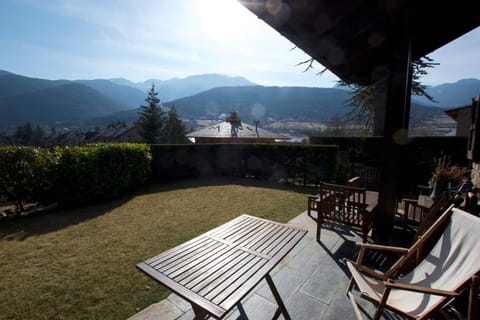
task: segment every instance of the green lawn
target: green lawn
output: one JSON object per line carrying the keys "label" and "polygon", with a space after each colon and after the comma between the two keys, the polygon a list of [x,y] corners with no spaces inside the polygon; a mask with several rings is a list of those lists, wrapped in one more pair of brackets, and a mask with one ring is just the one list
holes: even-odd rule
{"label": "green lawn", "polygon": [[283,189],[249,185],[231,184],[203,185],[196,180],[169,184],[151,186],[134,195],[110,202],[78,209],[56,211],[47,214],[0,222],[0,319],[124,319],[168,295],[168,291],[135,268],[137,263],[172,247],[244,213],[282,222],[286,222],[306,209],[306,199],[303,193]]}

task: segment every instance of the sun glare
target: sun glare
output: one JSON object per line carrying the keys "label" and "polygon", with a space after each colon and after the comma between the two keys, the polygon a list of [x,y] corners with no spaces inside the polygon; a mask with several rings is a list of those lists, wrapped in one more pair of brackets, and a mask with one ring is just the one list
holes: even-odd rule
{"label": "sun glare", "polygon": [[203,31],[211,36],[214,41],[218,41],[227,42],[241,37],[244,32],[245,22],[248,13],[237,0],[204,0],[198,2],[198,8],[201,24]]}

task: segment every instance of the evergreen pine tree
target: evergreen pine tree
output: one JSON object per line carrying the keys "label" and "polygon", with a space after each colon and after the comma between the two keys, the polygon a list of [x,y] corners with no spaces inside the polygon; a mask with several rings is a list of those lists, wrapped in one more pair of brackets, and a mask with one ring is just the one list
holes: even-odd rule
{"label": "evergreen pine tree", "polygon": [[159,143],[161,134],[164,126],[164,116],[163,112],[159,106],[160,100],[156,97],[158,93],[154,90],[156,89],[153,83],[152,86],[148,93],[148,97],[144,100],[149,104],[146,106],[141,105],[141,110],[139,113],[139,118],[137,122],[138,132],[142,138],[144,142],[152,144],[153,143]]}
{"label": "evergreen pine tree", "polygon": [[162,133],[162,142],[169,144],[180,144],[186,142],[186,130],[184,125],[178,116],[176,109],[172,106],[168,113],[167,118],[164,129]]}
{"label": "evergreen pine tree", "polygon": [[25,137],[25,131],[24,126],[18,126],[16,129],[14,136],[15,142],[16,144],[23,145],[24,135]]}
{"label": "evergreen pine tree", "polygon": [[15,141],[17,144],[26,146],[29,145],[34,145],[33,137],[34,135],[34,131],[29,121],[28,123],[23,126],[18,126],[14,135]]}
{"label": "evergreen pine tree", "polygon": [[[338,85],[350,87],[352,91],[350,98],[345,102],[351,109],[345,116],[346,121],[352,121],[352,120],[365,125],[366,132],[370,134],[373,130],[374,108],[374,85],[365,86],[355,85],[350,85],[340,80]],[[424,96],[431,101],[435,102],[433,98],[425,91],[427,87],[420,82],[420,77],[427,74],[426,68],[431,68],[439,64],[434,62],[430,57],[426,56],[411,62],[412,72],[412,79],[411,88],[412,94],[419,96]]]}
{"label": "evergreen pine tree", "polygon": [[45,137],[45,133],[43,129],[39,126],[37,125],[33,131],[32,140],[33,145],[38,146],[43,146],[44,144]]}

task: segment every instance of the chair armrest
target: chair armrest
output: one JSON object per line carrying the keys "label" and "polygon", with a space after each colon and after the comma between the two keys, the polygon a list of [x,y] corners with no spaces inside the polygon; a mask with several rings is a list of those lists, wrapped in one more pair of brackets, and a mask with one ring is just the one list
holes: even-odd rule
{"label": "chair armrest", "polygon": [[404,207],[405,209],[409,206],[417,207],[423,209],[428,210],[430,207],[422,205],[418,199],[402,199],[402,200],[404,203]]}
{"label": "chair armrest", "polygon": [[357,241],[356,245],[362,248],[367,249],[371,249],[378,250],[395,252],[406,253],[410,250],[407,248],[395,246],[389,246],[374,244],[358,242]]}
{"label": "chair armrest", "polygon": [[450,297],[454,297],[459,296],[459,293],[452,291],[451,291],[436,289],[408,284],[399,283],[389,280],[384,282],[385,286],[388,287],[396,289],[401,289],[410,291],[421,292],[429,294],[444,296]]}
{"label": "chair armrest", "polygon": [[[402,258],[403,257],[409,252],[409,249],[401,247],[391,246],[387,246],[375,244],[357,242],[356,244],[360,247],[356,262],[357,264],[361,264],[363,260],[363,258],[365,254],[365,250],[368,249],[376,250],[381,251],[397,252],[403,254]],[[391,276],[395,271],[396,270],[392,268],[397,264],[395,262],[394,265],[384,274],[387,278]]]}
{"label": "chair armrest", "polygon": [[358,270],[384,281],[386,281],[389,279],[385,275],[372,269],[357,263],[349,259],[345,258],[343,260],[346,264],[347,262],[349,263]]}

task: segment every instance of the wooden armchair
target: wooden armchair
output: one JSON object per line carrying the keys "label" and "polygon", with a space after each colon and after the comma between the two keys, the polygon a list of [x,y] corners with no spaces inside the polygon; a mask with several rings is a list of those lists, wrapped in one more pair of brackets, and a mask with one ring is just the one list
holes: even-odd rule
{"label": "wooden armchair", "polygon": [[317,230],[316,239],[320,242],[321,229],[323,224],[339,225],[343,227],[347,227],[357,231],[361,232],[362,236],[363,242],[367,241],[368,232],[373,227],[373,220],[374,210],[368,209],[369,205],[367,202],[366,189],[334,184],[321,183],[319,187],[319,194],[315,201],[316,210],[318,214],[317,221]]}
{"label": "wooden armchair", "polygon": [[409,225],[417,226],[422,223],[423,218],[429,211],[433,204],[432,200],[428,196],[424,196],[420,195],[418,199],[402,199],[403,205],[404,205],[403,210],[404,211],[400,211],[403,216],[403,227],[405,231]]}
{"label": "wooden armchair", "polygon": [[[313,211],[317,212],[318,208],[317,203],[318,205],[318,201],[320,198],[320,194],[321,190],[319,190],[319,193],[315,195],[308,195],[307,198],[307,214],[311,217],[313,218],[312,214],[312,210]],[[362,180],[360,176],[357,176],[353,177],[347,181],[347,186],[360,188],[361,186]]]}

